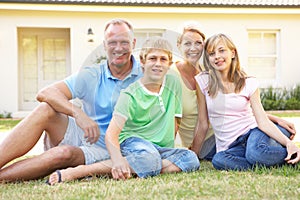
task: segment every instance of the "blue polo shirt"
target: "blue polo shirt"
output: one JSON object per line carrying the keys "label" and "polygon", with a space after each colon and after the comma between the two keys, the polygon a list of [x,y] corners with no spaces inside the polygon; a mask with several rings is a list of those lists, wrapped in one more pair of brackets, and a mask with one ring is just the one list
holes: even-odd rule
{"label": "blue polo shirt", "polygon": [[100,137],[97,144],[105,148],[105,137],[106,131],[111,120],[113,111],[121,90],[127,88],[127,86],[139,79],[143,74],[143,72],[139,64],[132,55],[131,61],[132,60],[133,65],[131,73],[123,80],[113,77],[109,69],[106,60],[100,63],[92,66],[82,68],[79,72],[67,77],[64,81],[68,87],[72,94],[72,98],[78,98],[82,101],[83,107],[84,112],[92,119],[98,124],[100,131]]}

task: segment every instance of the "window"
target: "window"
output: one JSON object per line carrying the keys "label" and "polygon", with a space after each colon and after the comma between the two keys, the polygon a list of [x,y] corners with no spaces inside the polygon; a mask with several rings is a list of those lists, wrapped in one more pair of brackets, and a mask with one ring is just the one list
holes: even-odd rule
{"label": "window", "polygon": [[163,36],[163,35],[165,31],[164,29],[135,29],[134,31],[134,35],[136,39],[136,44],[135,49],[133,53],[134,57],[138,59],[139,57],[139,53],[142,46],[142,45],[147,38],[154,36]]}
{"label": "window", "polygon": [[250,75],[254,75],[261,81],[265,81],[269,82],[277,80],[278,68],[278,50],[279,30],[248,30],[248,64],[247,73]]}
{"label": "window", "polygon": [[136,44],[136,46],[137,48],[141,48],[142,45],[145,40],[150,37],[155,36],[163,36],[163,33],[166,31],[162,29],[135,29],[134,32],[135,37],[137,41]]}

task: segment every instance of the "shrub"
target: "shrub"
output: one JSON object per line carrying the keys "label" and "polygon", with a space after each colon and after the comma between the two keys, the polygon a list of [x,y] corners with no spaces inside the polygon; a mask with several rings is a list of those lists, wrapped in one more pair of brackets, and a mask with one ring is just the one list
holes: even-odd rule
{"label": "shrub", "polygon": [[285,93],[280,89],[272,88],[274,87],[268,87],[270,88],[261,89],[261,101],[265,110],[282,110],[284,106],[283,97]]}
{"label": "shrub", "polygon": [[262,101],[263,106],[265,110],[283,110],[285,102],[285,101],[280,100],[276,101],[275,100],[265,99],[266,100]]}
{"label": "shrub", "polygon": [[285,110],[300,110],[300,101],[293,97],[291,98],[286,100],[285,103]]}
{"label": "shrub", "polygon": [[298,101],[300,101],[300,85],[298,85],[290,91],[290,98],[294,98]]}
{"label": "shrub", "polygon": [[274,88],[272,87],[261,89],[261,101],[263,106],[265,110],[300,110],[300,84],[295,87],[290,89],[282,88]]}
{"label": "shrub", "polygon": [[1,112],[0,113],[0,118],[12,118],[12,113],[11,112],[3,111]]}

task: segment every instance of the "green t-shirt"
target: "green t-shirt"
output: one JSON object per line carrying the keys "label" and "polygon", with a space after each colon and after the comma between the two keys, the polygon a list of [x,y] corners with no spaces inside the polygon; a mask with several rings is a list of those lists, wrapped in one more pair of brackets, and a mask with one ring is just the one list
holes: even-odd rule
{"label": "green t-shirt", "polygon": [[163,147],[174,147],[175,117],[181,117],[182,113],[181,96],[181,86],[178,77],[170,74],[166,75],[159,93],[154,93],[146,89],[143,85],[140,80],[133,83],[128,87],[122,91],[115,107],[114,114],[122,116],[127,120],[120,134],[119,138],[120,144],[126,139],[132,137],[138,137],[146,140]]}

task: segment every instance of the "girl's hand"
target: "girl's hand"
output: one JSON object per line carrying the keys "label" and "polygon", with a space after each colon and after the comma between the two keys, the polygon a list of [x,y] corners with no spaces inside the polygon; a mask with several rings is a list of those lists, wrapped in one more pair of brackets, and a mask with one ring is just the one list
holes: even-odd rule
{"label": "girl's hand", "polygon": [[286,162],[290,164],[294,164],[298,162],[299,162],[300,158],[300,150],[297,146],[296,144],[291,141],[286,145],[287,152],[288,154],[286,158],[285,159]]}

